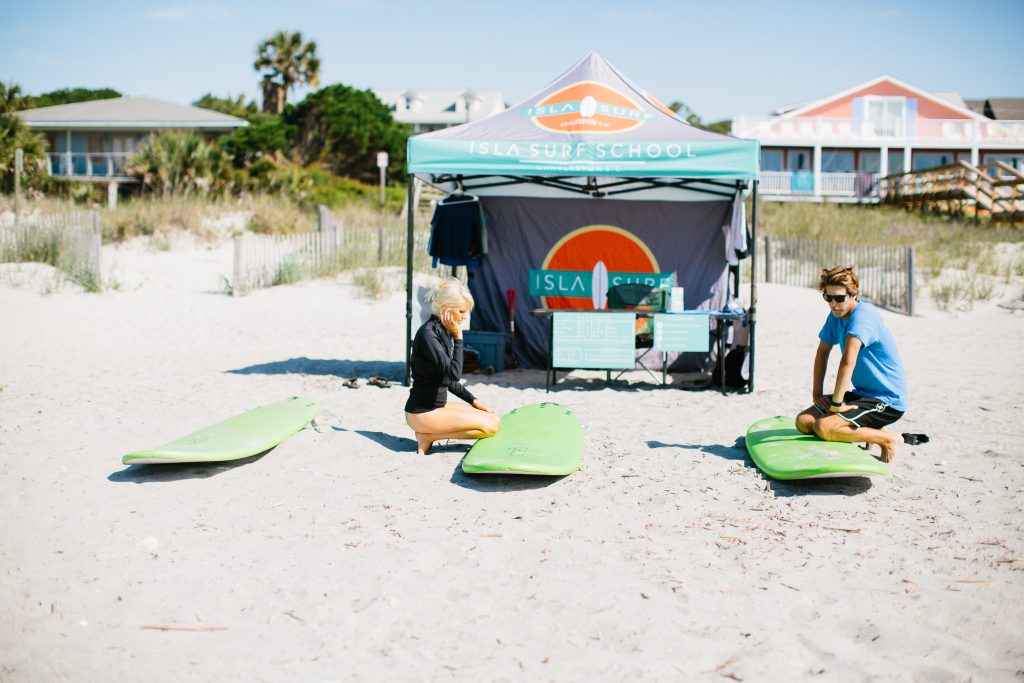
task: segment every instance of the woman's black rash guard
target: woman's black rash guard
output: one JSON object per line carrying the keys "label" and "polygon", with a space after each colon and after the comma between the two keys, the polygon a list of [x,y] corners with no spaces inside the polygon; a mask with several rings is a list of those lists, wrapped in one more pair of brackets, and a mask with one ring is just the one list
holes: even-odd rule
{"label": "woman's black rash guard", "polygon": [[404,411],[411,413],[422,413],[443,407],[447,402],[448,390],[471,405],[476,399],[460,382],[463,364],[463,339],[454,339],[435,314],[430,319],[418,330],[414,338],[410,364],[413,383]]}

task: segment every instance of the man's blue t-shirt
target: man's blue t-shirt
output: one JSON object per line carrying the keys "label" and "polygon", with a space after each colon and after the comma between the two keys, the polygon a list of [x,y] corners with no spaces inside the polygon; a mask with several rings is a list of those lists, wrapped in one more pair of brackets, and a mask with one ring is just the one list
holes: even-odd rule
{"label": "man's blue t-shirt", "polygon": [[826,344],[839,347],[844,352],[847,335],[855,336],[862,344],[852,375],[853,391],[861,396],[881,399],[896,410],[905,412],[907,407],[907,392],[904,369],[899,352],[891,333],[885,324],[877,308],[866,302],[859,302],[847,318],[843,319],[830,314],[819,334],[820,340]]}

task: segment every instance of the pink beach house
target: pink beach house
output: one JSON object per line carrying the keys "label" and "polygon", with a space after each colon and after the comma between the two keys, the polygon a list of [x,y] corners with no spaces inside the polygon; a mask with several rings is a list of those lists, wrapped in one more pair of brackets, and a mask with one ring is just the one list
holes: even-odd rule
{"label": "pink beach house", "polygon": [[1002,161],[1017,169],[1024,169],[1024,120],[991,118],[993,102],[999,102],[1002,110],[1024,118],[1013,104],[1024,101],[1010,98],[965,102],[956,92],[928,92],[889,76],[882,76],[824,98],[776,109],[771,116],[738,116],[733,121],[732,134],[761,142],[761,193],[768,198],[784,200],[877,201],[877,179],[886,175],[934,168],[962,160],[977,166]]}

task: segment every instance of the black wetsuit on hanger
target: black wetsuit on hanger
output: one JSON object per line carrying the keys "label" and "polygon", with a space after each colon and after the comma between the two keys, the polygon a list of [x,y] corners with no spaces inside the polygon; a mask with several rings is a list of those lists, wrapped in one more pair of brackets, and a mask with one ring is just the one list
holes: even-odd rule
{"label": "black wetsuit on hanger", "polygon": [[448,390],[471,405],[476,399],[460,382],[463,365],[463,340],[454,338],[435,314],[416,332],[410,363],[413,384],[404,411],[411,413],[424,413],[446,405]]}
{"label": "black wetsuit on hanger", "polygon": [[482,254],[486,253],[486,240],[483,215],[479,198],[470,194],[452,194],[437,203],[431,223],[431,235],[427,251],[436,261],[446,265],[467,265],[476,266]]}

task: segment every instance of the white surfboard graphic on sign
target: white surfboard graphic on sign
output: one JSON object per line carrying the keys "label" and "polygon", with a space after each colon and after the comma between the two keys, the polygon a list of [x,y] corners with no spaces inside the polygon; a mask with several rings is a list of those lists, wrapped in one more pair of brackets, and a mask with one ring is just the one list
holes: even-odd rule
{"label": "white surfboard graphic on sign", "polygon": [[595,98],[589,95],[581,100],[580,111],[580,116],[584,118],[593,118],[596,112],[597,106],[597,102]]}
{"label": "white surfboard graphic on sign", "polygon": [[608,272],[604,262],[599,260],[594,267],[592,277],[592,301],[594,310],[604,310],[606,305],[608,286]]}

